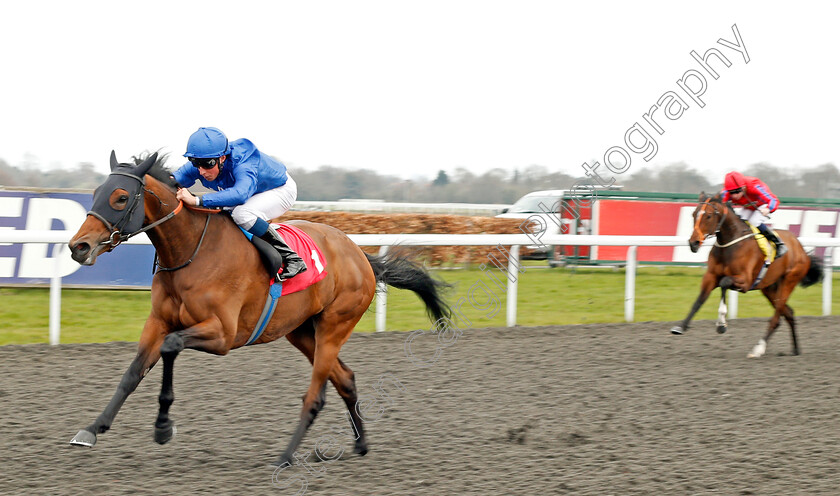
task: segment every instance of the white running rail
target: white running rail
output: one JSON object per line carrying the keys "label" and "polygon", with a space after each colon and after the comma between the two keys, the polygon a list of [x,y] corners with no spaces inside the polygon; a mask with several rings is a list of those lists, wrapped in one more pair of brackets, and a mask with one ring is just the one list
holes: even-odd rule
{"label": "white running rail", "polygon": [[[350,238],[360,246],[380,246],[380,254],[384,254],[389,246],[509,246],[506,321],[508,327],[516,326],[518,279],[516,275],[519,265],[519,246],[535,245],[533,237],[522,234],[351,234]],[[683,236],[629,236],[607,235],[554,235],[540,237],[539,242],[548,245],[577,246],[628,246],[626,262],[625,297],[624,305],[626,322],[634,321],[635,297],[635,280],[637,265],[637,247],[661,246],[685,246],[688,240]],[[0,243],[36,243],[59,244],[62,249],[57,251],[59,255],[66,255],[66,244],[75,233],[70,231],[46,231],[0,230]],[[834,248],[840,247],[840,238],[814,237],[801,237],[800,241],[805,248],[828,247],[824,264],[822,300],[823,315],[831,315],[832,273],[832,261]],[[49,335],[51,344],[58,344],[60,333],[60,311],[61,277],[57,275],[50,280],[50,324]],[[377,332],[386,329],[386,295],[382,292],[377,298],[375,323]],[[729,318],[737,317],[737,292],[729,291]],[[129,244],[151,244],[146,235],[141,235],[128,241]],[[708,239],[706,245],[713,245],[714,239]],[[55,262],[58,274],[59,262]]]}

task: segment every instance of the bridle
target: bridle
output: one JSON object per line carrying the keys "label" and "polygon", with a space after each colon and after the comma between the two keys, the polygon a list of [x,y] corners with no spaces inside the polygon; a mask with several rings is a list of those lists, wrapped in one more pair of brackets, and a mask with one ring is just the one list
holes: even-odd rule
{"label": "bridle", "polygon": [[[694,232],[705,239],[714,235],[718,235],[725,219],[725,213],[726,206],[723,205],[724,211],[720,212],[714,204],[710,203],[710,199],[708,199],[700,206],[699,215],[695,215],[695,219]],[[720,220],[715,229],[714,233],[703,234],[699,227],[700,220],[706,212],[705,210],[707,206],[711,207],[715,215],[720,215]]]}
{"label": "bridle", "polygon": [[129,205],[123,212],[123,214],[113,223],[97,212],[93,210],[89,210],[86,214],[94,217],[102,222],[110,232],[109,239],[98,244],[103,245],[109,245],[112,249],[136,234],[136,233],[125,234],[122,232],[128,222],[130,222],[137,207],[142,204],[142,192],[145,187],[145,180],[133,174],[120,171],[113,171],[110,176],[120,175],[131,178],[139,182],[141,187],[131,196]]}
{"label": "bridle", "polygon": [[[721,228],[725,220],[727,206],[722,204],[723,211],[718,210],[715,204],[711,203],[711,199],[708,199],[699,207],[700,209],[697,213],[702,215],[695,215],[695,220],[694,231],[704,239],[706,239],[714,235],[715,236],[719,237]],[[721,217],[715,229],[714,233],[704,234],[700,231],[699,226],[700,220],[705,212],[706,206],[711,207],[715,215]],[[736,244],[748,238],[756,236],[754,233],[749,233],[722,245],[719,241],[714,242],[716,247],[724,248]]]}
{"label": "bridle", "polygon": [[171,219],[181,211],[183,207],[183,202],[179,201],[178,206],[171,212],[160,219],[133,232],[127,233],[123,232],[126,224],[130,222],[136,211],[137,207],[143,205],[143,197],[144,191],[150,191],[145,186],[145,179],[133,174],[119,171],[114,171],[110,175],[119,175],[129,177],[139,182],[140,186],[135,193],[131,196],[129,205],[124,211],[123,215],[113,224],[100,214],[92,210],[86,213],[96,218],[102,222],[110,232],[109,238],[98,244],[103,245],[110,245],[111,250],[130,238],[147,231]]}

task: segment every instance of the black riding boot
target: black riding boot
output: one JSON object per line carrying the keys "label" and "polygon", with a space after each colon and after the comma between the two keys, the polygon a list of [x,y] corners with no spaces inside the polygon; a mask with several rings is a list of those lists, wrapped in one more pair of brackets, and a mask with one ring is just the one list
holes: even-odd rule
{"label": "black riding boot", "polygon": [[762,224],[759,228],[760,232],[770,241],[774,243],[776,247],[776,258],[780,258],[787,252],[787,248],[783,242],[779,239],[777,235],[773,230]]}
{"label": "black riding boot", "polygon": [[[283,271],[277,277],[278,283],[291,278],[300,273],[305,272],[307,268],[302,258],[287,245],[280,237],[273,228],[269,228],[269,230],[258,238],[267,242],[281,255],[283,264]],[[276,271],[271,274],[276,274]]]}
{"label": "black riding boot", "polygon": [[251,240],[253,244],[257,249],[260,254],[265,266],[266,270],[274,279],[283,266],[283,259],[279,252],[268,242],[257,236],[252,236]]}

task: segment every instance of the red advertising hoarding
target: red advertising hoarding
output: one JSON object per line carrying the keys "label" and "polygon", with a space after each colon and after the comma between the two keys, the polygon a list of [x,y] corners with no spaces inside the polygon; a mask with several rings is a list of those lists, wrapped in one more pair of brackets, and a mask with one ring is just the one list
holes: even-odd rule
{"label": "red advertising hoarding", "polygon": [[[693,224],[692,214],[697,203],[610,199],[598,199],[593,207],[592,234],[605,235],[634,235],[685,236],[686,246],[670,247],[638,247],[638,260],[653,262],[694,262],[703,263],[707,260],[710,247],[705,247],[695,254],[687,247]],[[839,208],[782,207],[771,215],[770,226],[777,229],[785,229],[800,237],[840,237],[838,222]],[[593,247],[591,259],[603,261],[626,260],[627,247]],[[825,248],[817,248],[814,253],[821,258],[824,254]],[[835,260],[834,265],[840,264],[840,260]]]}

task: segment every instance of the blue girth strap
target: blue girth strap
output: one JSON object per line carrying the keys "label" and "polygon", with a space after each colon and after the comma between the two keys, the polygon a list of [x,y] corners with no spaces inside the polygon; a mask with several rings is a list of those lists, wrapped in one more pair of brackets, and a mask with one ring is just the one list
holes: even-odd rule
{"label": "blue girth strap", "polygon": [[[252,344],[260,337],[271,318],[276,308],[278,299],[282,293],[282,283],[275,282],[269,286],[269,292],[263,309],[256,326],[245,344],[246,346]],[[239,226],[246,237],[250,240],[254,235]]]}
{"label": "blue girth strap", "polygon": [[282,293],[282,283],[275,283],[270,285],[266,302],[257,324],[252,332],[245,345],[249,345],[253,343],[260,337],[271,318],[276,308],[278,300]]}

